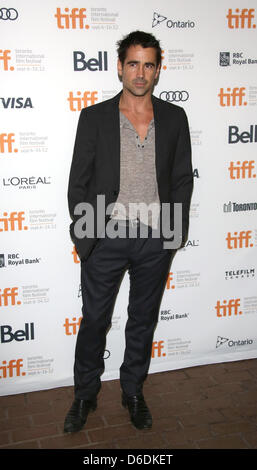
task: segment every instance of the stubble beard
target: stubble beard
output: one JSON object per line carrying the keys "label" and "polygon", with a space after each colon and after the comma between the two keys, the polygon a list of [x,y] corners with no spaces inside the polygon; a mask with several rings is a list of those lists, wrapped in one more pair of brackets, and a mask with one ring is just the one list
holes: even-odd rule
{"label": "stubble beard", "polygon": [[152,86],[147,82],[146,81],[145,87],[141,89],[139,89],[135,86],[136,85],[123,83],[123,88],[133,95],[134,96],[138,97],[145,96],[149,91],[152,92],[153,86]]}

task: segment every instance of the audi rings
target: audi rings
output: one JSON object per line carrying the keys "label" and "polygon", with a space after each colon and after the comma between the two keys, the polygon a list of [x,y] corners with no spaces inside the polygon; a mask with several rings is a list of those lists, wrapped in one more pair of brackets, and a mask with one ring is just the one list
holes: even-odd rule
{"label": "audi rings", "polygon": [[17,19],[18,17],[18,13],[16,9],[12,8],[0,8],[0,19],[6,21],[4,20],[9,20],[13,21]]}
{"label": "audi rings", "polygon": [[184,101],[188,100],[189,96],[189,94],[187,91],[183,90],[184,91],[164,91],[160,93],[159,98],[160,98],[169,102],[175,102]]}

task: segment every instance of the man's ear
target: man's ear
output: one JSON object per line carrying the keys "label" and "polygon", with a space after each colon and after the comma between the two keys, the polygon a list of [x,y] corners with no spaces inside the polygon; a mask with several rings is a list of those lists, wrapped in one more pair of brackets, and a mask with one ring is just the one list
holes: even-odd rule
{"label": "man's ear", "polygon": [[155,76],[156,81],[157,80],[159,76],[161,67],[161,63],[160,63],[157,68]]}
{"label": "man's ear", "polygon": [[120,59],[118,59],[117,64],[117,69],[120,80],[122,77],[122,73],[123,67],[121,62]]}

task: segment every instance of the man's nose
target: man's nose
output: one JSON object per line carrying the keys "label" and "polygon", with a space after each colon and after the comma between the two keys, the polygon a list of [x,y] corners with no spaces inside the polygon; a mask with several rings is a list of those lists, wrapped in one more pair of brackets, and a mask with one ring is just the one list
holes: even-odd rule
{"label": "man's nose", "polygon": [[137,77],[143,78],[144,76],[144,65],[142,64],[138,64],[137,71]]}

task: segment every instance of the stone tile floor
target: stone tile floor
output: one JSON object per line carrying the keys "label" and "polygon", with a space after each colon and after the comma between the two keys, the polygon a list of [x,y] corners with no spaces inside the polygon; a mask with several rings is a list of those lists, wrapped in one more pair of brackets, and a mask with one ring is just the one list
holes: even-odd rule
{"label": "stone tile floor", "polygon": [[99,395],[97,410],[89,415],[85,428],[77,434],[69,435],[63,434],[63,421],[73,399],[73,386],[0,397],[0,449],[257,449],[257,358],[241,361],[207,365],[153,374],[149,375],[144,387],[144,395],[153,417],[153,426],[151,430],[137,431],[130,422],[127,410],[122,407],[119,381],[115,380],[102,382],[102,388]]}

